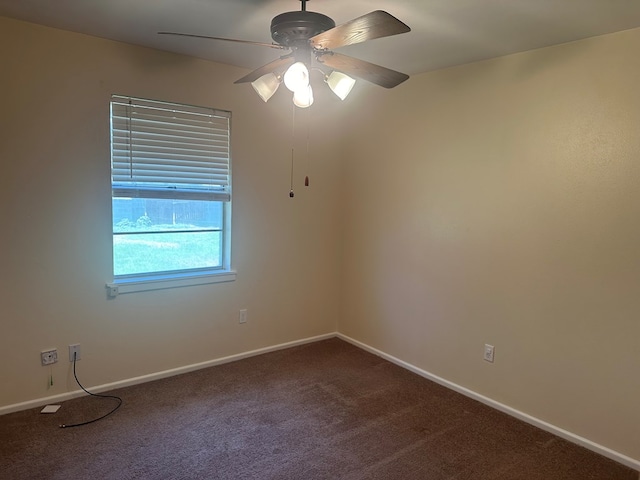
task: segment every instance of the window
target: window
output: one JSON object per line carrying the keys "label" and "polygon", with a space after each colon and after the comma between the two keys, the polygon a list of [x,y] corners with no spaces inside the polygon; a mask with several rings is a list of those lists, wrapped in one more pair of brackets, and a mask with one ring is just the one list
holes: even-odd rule
{"label": "window", "polygon": [[230,155],[230,112],[115,95],[111,99],[111,167],[112,189],[113,257],[114,282],[108,285],[110,294],[194,284],[233,280],[234,276],[230,269],[231,182]]}

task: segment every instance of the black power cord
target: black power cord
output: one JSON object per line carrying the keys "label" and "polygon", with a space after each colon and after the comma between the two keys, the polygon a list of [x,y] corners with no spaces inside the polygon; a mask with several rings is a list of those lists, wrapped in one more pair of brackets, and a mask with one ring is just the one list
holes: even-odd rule
{"label": "black power cord", "polygon": [[112,414],[119,409],[123,402],[121,398],[117,396],[111,395],[106,395],[96,394],[89,391],[81,384],[77,376],[76,371],[76,359],[77,353],[74,351],[73,370],[74,377],[77,383],[84,392],[91,396],[102,398],[107,398],[114,399],[118,401],[118,405],[113,409],[107,413],[95,419],[79,423],[71,424],[69,425],[65,424],[61,424],[59,428],[68,428],[82,426],[90,424],[98,421],[103,419]]}

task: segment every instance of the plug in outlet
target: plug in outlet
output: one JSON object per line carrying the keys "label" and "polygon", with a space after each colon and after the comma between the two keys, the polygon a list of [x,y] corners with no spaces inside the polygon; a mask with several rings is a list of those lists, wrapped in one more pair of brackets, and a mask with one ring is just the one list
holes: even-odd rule
{"label": "plug in outlet", "polygon": [[247,322],[247,309],[241,309],[239,312],[239,323],[242,324]]}
{"label": "plug in outlet", "polygon": [[494,362],[494,352],[495,348],[493,345],[485,344],[484,349],[484,355],[483,357],[485,361],[492,363]]}
{"label": "plug in outlet", "polygon": [[69,361],[73,363],[75,357],[76,362],[77,361],[81,359],[80,350],[80,344],[71,344],[73,345],[69,345]]}
{"label": "plug in outlet", "polygon": [[42,351],[41,354],[41,362],[42,366],[50,365],[55,363],[58,361],[57,354],[57,349],[50,349],[52,350]]}

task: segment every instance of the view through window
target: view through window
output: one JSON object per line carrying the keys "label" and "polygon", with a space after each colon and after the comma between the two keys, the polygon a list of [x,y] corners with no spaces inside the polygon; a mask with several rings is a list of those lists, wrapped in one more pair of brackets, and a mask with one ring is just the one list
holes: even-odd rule
{"label": "view through window", "polygon": [[211,109],[113,95],[111,106],[113,257],[114,279],[122,279],[163,275],[182,276],[195,273],[213,273],[229,269],[230,200],[230,113]]}

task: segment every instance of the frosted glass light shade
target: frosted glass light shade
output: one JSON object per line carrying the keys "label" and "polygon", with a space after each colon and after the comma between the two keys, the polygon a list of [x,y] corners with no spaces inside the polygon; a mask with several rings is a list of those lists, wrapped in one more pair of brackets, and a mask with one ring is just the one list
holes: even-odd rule
{"label": "frosted glass light shade", "polygon": [[309,72],[305,64],[301,62],[296,62],[288,68],[284,75],[284,81],[285,85],[290,91],[295,92],[308,86],[309,84]]}
{"label": "frosted glass light shade", "polygon": [[314,100],[312,88],[309,84],[306,88],[302,88],[294,92],[293,103],[298,107],[302,108],[306,108],[312,105]]}
{"label": "frosted glass light shade", "polygon": [[264,102],[267,102],[271,97],[277,90],[280,84],[281,79],[273,73],[269,73],[264,75],[253,82],[251,84],[254,89]]}
{"label": "frosted glass light shade", "polygon": [[354,79],[343,73],[334,71],[329,75],[327,76],[326,81],[332,91],[342,100],[346,98],[355,84],[355,79]]}

